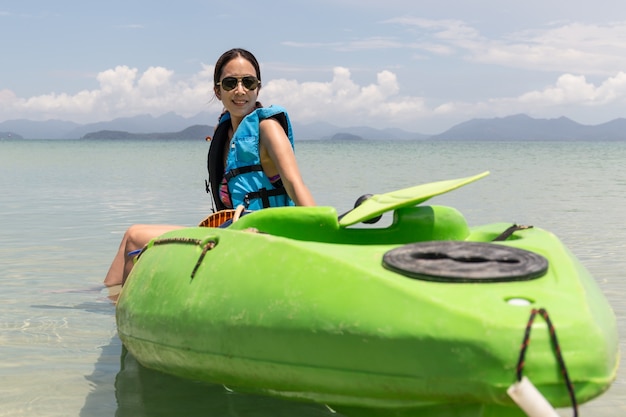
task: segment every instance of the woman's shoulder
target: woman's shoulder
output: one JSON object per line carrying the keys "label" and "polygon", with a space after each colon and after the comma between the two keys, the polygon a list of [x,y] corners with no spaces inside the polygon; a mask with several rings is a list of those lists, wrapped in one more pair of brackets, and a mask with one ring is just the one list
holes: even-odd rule
{"label": "woman's shoulder", "polygon": [[274,129],[283,129],[283,121],[279,115],[273,115],[259,120],[259,126],[261,133],[266,133]]}

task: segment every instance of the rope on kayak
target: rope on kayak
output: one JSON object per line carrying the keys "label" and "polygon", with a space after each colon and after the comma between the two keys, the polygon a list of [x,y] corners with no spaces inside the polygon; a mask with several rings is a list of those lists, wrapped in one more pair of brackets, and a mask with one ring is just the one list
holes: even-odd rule
{"label": "rope on kayak", "polygon": [[153,242],[153,245],[158,245],[174,243],[193,244],[198,246],[202,244],[202,240],[201,239],[197,239],[182,237],[175,237],[171,238],[168,238],[158,239]]}
{"label": "rope on kayak", "polygon": [[532,325],[537,314],[541,315],[548,325],[552,344],[554,348],[556,357],[560,367],[570,398],[574,414],[574,417],[578,417],[578,407],[574,389],[571,381],[564,361],[559,343],[557,338],[556,331],[549,317],[548,313],[545,308],[535,309],[533,307],[526,327],[524,337],[521,347],[519,359],[517,365],[517,379],[519,383],[522,379],[522,375],[524,366],[525,355],[530,342],[530,336]]}
{"label": "rope on kayak", "polygon": [[529,229],[534,227],[531,225],[520,225],[514,224],[508,228],[498,236],[492,240],[495,241],[505,241],[509,237],[515,232],[519,230],[524,230]]}
{"label": "rope on kayak", "polygon": [[176,237],[172,238],[167,238],[155,240],[152,245],[175,244],[191,244],[202,247],[202,251],[198,260],[192,271],[190,279],[191,277],[192,281],[207,252],[215,247],[217,243],[215,240],[210,240],[205,242],[205,240],[182,237]]}
{"label": "rope on kayak", "polygon": [[191,274],[191,277],[192,281],[194,277],[207,252],[212,249],[216,246],[216,242],[212,240],[204,244],[202,252]]}

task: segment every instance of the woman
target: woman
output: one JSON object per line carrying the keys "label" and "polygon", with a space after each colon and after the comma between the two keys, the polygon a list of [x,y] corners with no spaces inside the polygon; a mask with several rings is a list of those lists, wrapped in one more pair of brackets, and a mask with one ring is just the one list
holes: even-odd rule
{"label": "woman", "polygon": [[[261,87],[261,78],[259,64],[253,54],[243,49],[233,49],[224,53],[216,62],[214,74],[214,94],[224,107],[224,112],[221,116],[209,154],[212,190],[217,209],[234,208],[241,204],[250,209],[284,205],[310,206],[315,204],[313,197],[303,181],[294,155],[290,124],[286,111],[279,107],[263,108],[257,100]],[[152,239],[164,233],[182,227],[169,225],[133,225],[126,232],[104,281],[107,286],[123,284],[133,265],[133,253],[142,248]]]}

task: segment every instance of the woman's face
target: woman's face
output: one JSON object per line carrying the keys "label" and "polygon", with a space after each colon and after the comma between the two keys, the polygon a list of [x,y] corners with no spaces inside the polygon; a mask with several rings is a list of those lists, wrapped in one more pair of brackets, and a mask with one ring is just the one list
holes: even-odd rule
{"label": "woman's face", "polygon": [[[233,89],[229,91],[225,90],[222,85],[216,86],[216,97],[221,100],[226,110],[230,112],[231,118],[241,119],[250,113],[255,109],[260,86],[253,90],[248,90],[243,86],[242,82],[238,82],[237,86]],[[247,60],[240,56],[238,56],[225,64],[222,70],[220,81],[227,77],[234,77],[241,80],[241,77],[250,76],[256,77],[256,72],[254,66]]]}

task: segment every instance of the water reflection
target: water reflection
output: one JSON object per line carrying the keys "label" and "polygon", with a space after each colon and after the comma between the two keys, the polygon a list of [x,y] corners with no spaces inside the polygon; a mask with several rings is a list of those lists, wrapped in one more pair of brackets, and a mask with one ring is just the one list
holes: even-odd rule
{"label": "water reflection", "polygon": [[334,415],[325,407],[313,404],[284,401],[274,398],[230,392],[220,385],[214,385],[181,379],[142,367],[126,349],[122,347],[120,370],[116,376],[115,391],[118,407],[115,417],[162,416],[176,415],[192,417],[199,416],[229,416],[236,417],[269,416],[290,416],[317,417]]}
{"label": "water reflection", "polygon": [[[513,409],[487,409],[480,405],[453,405],[426,407],[418,409],[379,410],[356,407],[347,407],[331,409],[323,405],[285,400],[272,397],[231,392],[222,386],[183,379],[143,367],[123,346],[116,336],[108,346],[104,347],[93,374],[86,378],[94,385],[94,390],[89,395],[81,412],[81,417],[107,416],[126,417],[163,417],[167,416],[206,417],[395,417],[440,417],[525,416]],[[117,369],[117,373],[112,373],[112,369]],[[112,384],[115,391],[110,392]]]}
{"label": "water reflection", "polygon": [[[288,401],[270,397],[230,392],[220,385],[215,385],[183,379],[148,369],[140,365],[115,336],[109,346],[104,347],[93,374],[86,377],[94,386],[94,390],[89,395],[81,412],[81,417],[92,417],[97,415],[123,417],[159,417],[163,416],[210,417],[226,416],[231,417],[326,417],[330,416],[343,417],[340,413],[335,413],[324,406],[314,404]],[[114,393],[110,390],[112,366],[118,366],[113,383]],[[116,364],[112,362],[113,357],[117,357]]]}

